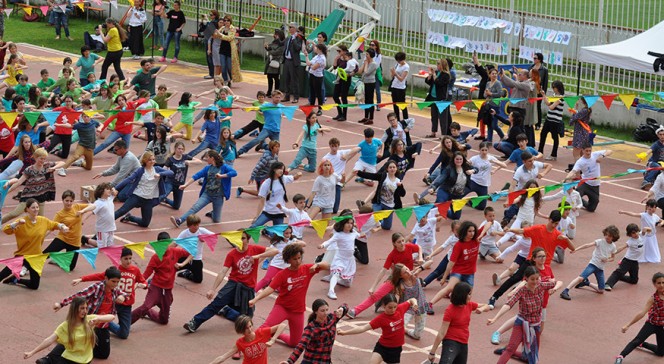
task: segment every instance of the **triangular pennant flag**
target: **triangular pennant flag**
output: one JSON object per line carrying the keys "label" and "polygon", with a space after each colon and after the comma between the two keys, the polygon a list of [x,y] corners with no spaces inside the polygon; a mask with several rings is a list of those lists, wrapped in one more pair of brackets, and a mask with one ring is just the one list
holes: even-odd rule
{"label": "triangular pennant flag", "polygon": [[508,200],[507,204],[510,205],[512,205],[517,197],[527,193],[527,191],[525,190],[518,190],[520,191],[515,191],[508,194]]}
{"label": "triangular pennant flag", "polygon": [[198,243],[199,239],[197,235],[192,237],[177,239],[175,239],[176,244],[178,245],[194,256],[198,253]]}
{"label": "triangular pennant flag", "polygon": [[587,103],[587,105],[590,109],[599,99],[599,96],[594,96],[594,95],[592,96],[584,96],[585,99]]}
{"label": "triangular pennant flag", "polygon": [[106,255],[113,265],[118,266],[120,265],[121,254],[122,252],[123,246],[119,245],[117,246],[113,246],[101,248],[98,250],[100,251]]}
{"label": "triangular pennant flag", "polygon": [[501,191],[494,193],[490,194],[490,198],[493,203],[501,198],[505,197],[509,194],[508,193],[507,191]]}
{"label": "triangular pennant flag", "polygon": [[86,111],[82,111],[83,113],[89,117],[91,117],[95,115],[96,113],[97,115],[97,110],[88,110]]}
{"label": "triangular pennant flag", "polygon": [[44,265],[46,260],[49,255],[50,254],[38,254],[36,255],[25,255],[24,258],[30,265],[33,270],[36,271],[39,276],[43,275],[42,274]]}
{"label": "triangular pennant flag", "polygon": [[373,216],[373,214],[371,213],[367,213],[365,214],[359,214],[355,216],[354,215],[356,225],[358,230],[361,230],[362,226],[367,222],[369,218]]}
{"label": "triangular pennant flag", "polygon": [[536,103],[534,102],[540,101],[544,98],[540,97],[535,97],[533,98],[528,98],[528,102],[531,104]]}
{"label": "triangular pennant flag", "polygon": [[80,249],[76,251],[81,254],[92,267],[92,268],[96,270],[96,260],[98,253],[98,248],[94,248],[90,249]]}
{"label": "triangular pennant flag", "polygon": [[58,111],[43,111],[42,114],[51,127],[52,127],[60,114],[60,112]]}
{"label": "triangular pennant flag", "polygon": [[[80,8],[81,11],[85,11],[84,3],[82,2],[80,2],[78,3],[75,4]],[[130,2],[132,1],[130,0],[129,0]]]}
{"label": "triangular pennant flag", "polygon": [[170,118],[171,116],[177,112],[177,110],[175,109],[158,109],[157,111],[166,118]]}
{"label": "triangular pennant flag", "polygon": [[420,102],[416,103],[416,106],[420,109],[418,110],[422,110],[427,107],[428,107],[434,103],[430,101],[425,101],[427,102]]}
{"label": "triangular pennant flag", "polygon": [[8,189],[5,188],[5,185],[9,182],[6,180],[0,180],[0,206],[4,206],[4,202],[6,197],[8,193]]}
{"label": "triangular pennant flag", "polygon": [[405,110],[403,109],[407,108],[408,104],[404,102],[398,102],[394,104],[401,110]]}
{"label": "triangular pennant flag", "polygon": [[527,99],[523,98],[508,98],[509,102],[513,105],[523,101]]}
{"label": "triangular pennant flag", "polygon": [[417,221],[419,222],[424,216],[428,214],[428,212],[435,206],[432,204],[425,204],[427,205],[422,205],[414,207],[413,209],[415,213]]}
{"label": "triangular pennant flag", "polygon": [[392,210],[380,210],[382,211],[377,211],[373,213],[374,220],[377,222],[379,222],[384,219],[390,216],[390,214],[394,211]]}
{"label": "triangular pennant flag", "polygon": [[452,200],[452,208],[453,212],[457,212],[459,211],[467,204],[468,200],[468,199],[463,198],[465,199]]}
{"label": "triangular pennant flag", "polygon": [[357,106],[359,107],[359,108],[363,110],[366,110],[376,106],[376,104],[361,104]]}
{"label": "triangular pennant flag", "polygon": [[[303,227],[310,226],[310,220],[302,220],[294,223],[290,223],[289,226],[296,227]],[[338,216],[336,217],[332,217],[335,221],[339,221],[343,218]]]}
{"label": "triangular pennant flag", "polygon": [[643,169],[641,170],[631,169],[627,169],[627,171],[629,174],[638,173],[643,173],[647,170]]}
{"label": "triangular pennant flag", "polygon": [[557,101],[561,99],[561,97],[549,97],[548,99],[551,103],[555,103]]}
{"label": "triangular pennant flag", "polygon": [[289,226],[286,224],[278,224],[280,225],[276,225],[267,227],[264,228],[271,234],[275,234],[281,237],[283,237],[283,233],[286,229]]}
{"label": "triangular pennant flag", "polygon": [[445,109],[447,109],[451,104],[451,102],[443,101],[438,101],[434,103],[438,109],[439,113],[443,113]]}
{"label": "triangular pennant flag", "polygon": [[439,212],[439,215],[443,216],[446,220],[447,217],[447,214],[451,205],[452,202],[450,201],[445,201],[447,202],[436,203],[435,205],[437,208]]}
{"label": "triangular pennant flag", "polygon": [[613,175],[609,176],[609,178],[617,178],[625,176],[631,174],[628,172],[623,172],[621,173],[617,173]]}
{"label": "triangular pennant flag", "polygon": [[22,269],[23,265],[24,257],[22,256],[16,256],[16,257],[0,260],[0,264],[6,265],[11,271],[12,273],[17,279],[20,278],[20,273]]}
{"label": "triangular pennant flag", "polygon": [[[260,227],[256,227],[243,230],[253,239],[255,243],[258,243],[260,239],[260,237],[261,231],[265,228],[262,226],[258,226]],[[223,234],[222,232],[222,236],[224,236]]]}
{"label": "triangular pennant flag", "polygon": [[[231,244],[239,248],[239,249],[243,249],[242,231],[237,231],[222,232],[219,234],[223,237]],[[214,244],[216,244],[217,240],[216,235],[213,242],[210,235],[206,235],[203,239],[213,251]],[[257,230],[257,236],[255,237],[249,232],[246,229],[245,231],[257,242],[260,237],[260,230]]]}
{"label": "triangular pennant flag", "polygon": [[408,221],[412,215],[413,211],[413,207],[406,207],[404,208],[398,209],[394,211],[399,220],[401,221],[405,229],[407,226]]}
{"label": "triangular pennant flag", "polygon": [[664,92],[657,92],[657,94],[660,98],[664,99]]}
{"label": "triangular pennant flag", "polygon": [[164,257],[163,256],[169,245],[172,241],[172,239],[169,239],[165,240],[153,241],[149,243],[155,251],[155,252],[160,260]]}
{"label": "triangular pennant flag", "polygon": [[567,182],[563,183],[563,191],[566,192],[571,188],[573,188],[577,186],[580,182],[581,181],[570,181],[572,182]]}
{"label": "triangular pennant flag", "polygon": [[39,118],[39,117],[41,114],[41,112],[26,112],[22,115],[29,121],[30,125],[34,127],[35,124]]}
{"label": "triangular pennant flag", "polygon": [[654,98],[654,92],[642,92],[644,93],[640,93],[639,96],[646,100],[650,102],[652,102]]}
{"label": "triangular pennant flag", "polygon": [[631,107],[636,96],[635,94],[619,94],[619,96],[621,100],[627,109],[630,110]]}
{"label": "triangular pennant flag", "polygon": [[[242,244],[242,231],[231,231],[230,232],[226,232],[227,236],[223,236],[232,244],[241,248]],[[216,234],[207,234],[205,235],[198,235],[199,239],[206,243],[206,244],[213,253],[218,241],[218,238]]]}
{"label": "triangular pennant flag", "polygon": [[54,252],[50,253],[50,259],[66,272],[70,272],[70,266],[74,256],[75,252],[70,250],[69,252]]}
{"label": "triangular pennant flag", "polygon": [[470,199],[471,205],[474,208],[476,208],[481,202],[490,198],[488,195],[486,196],[482,196],[474,197]]}
{"label": "triangular pennant flag", "polygon": [[568,106],[572,108],[575,106],[580,97],[581,96],[565,96],[567,97],[563,97],[563,99]]}
{"label": "triangular pennant flag", "polygon": [[[26,6],[24,7],[23,8],[24,11],[29,17],[32,13],[32,8],[30,6]],[[65,8],[66,10],[66,5]],[[63,11],[64,13],[64,8]]]}
{"label": "triangular pennant flag", "polygon": [[65,4],[60,4],[55,6],[59,7],[62,11],[64,13],[65,13],[67,9],[67,5]]}
{"label": "triangular pennant flag", "polygon": [[136,112],[140,114],[142,116],[144,116],[149,113],[151,113],[156,110],[154,109],[137,109]]}
{"label": "triangular pennant flag", "polygon": [[295,111],[299,108],[296,106],[286,106],[281,108],[282,112],[283,115],[286,116],[287,120],[292,121],[294,117],[295,113]]}
{"label": "triangular pennant flag", "polygon": [[288,15],[289,11],[289,9],[285,7],[281,7],[280,10],[286,15]]}
{"label": "triangular pennant flag", "polygon": [[82,113],[83,112],[63,112],[61,122],[64,123],[74,124],[80,117]]}
{"label": "triangular pennant flag", "polygon": [[136,253],[141,259],[145,259],[145,246],[149,243],[147,242],[140,242],[138,243],[133,243],[125,244],[124,246],[129,249]]}
{"label": "triangular pennant flag", "polygon": [[243,111],[248,112],[252,112],[260,110],[260,107],[254,106],[249,106],[251,107],[246,107],[242,109]]}
{"label": "triangular pennant flag", "polygon": [[117,4],[117,0],[110,0],[110,4],[112,5],[115,10],[119,9],[118,8]]}
{"label": "triangular pennant flag", "polygon": [[484,104],[485,100],[480,99],[478,100],[473,100],[473,103],[478,110],[482,108],[480,107]]}
{"label": "triangular pennant flag", "polygon": [[613,101],[617,96],[617,94],[611,94],[607,95],[603,95],[599,97],[601,97],[606,108],[609,110],[611,106]]}
{"label": "triangular pennant flag", "polygon": [[0,112],[0,116],[5,122],[11,128],[14,124],[19,113],[15,112]]}
{"label": "triangular pennant flag", "polygon": [[461,111],[463,107],[464,106],[469,102],[471,101],[469,100],[461,100],[459,101],[455,101],[454,104],[457,110],[457,111]]}
{"label": "triangular pennant flag", "polygon": [[531,188],[527,189],[528,195],[528,197],[532,197],[535,193],[539,191],[540,188],[538,187],[533,187],[535,188]]}
{"label": "triangular pennant flag", "polygon": [[299,109],[307,116],[311,113],[316,106],[314,105],[301,105],[303,106],[299,106]]}
{"label": "triangular pennant flag", "polygon": [[47,13],[49,8],[49,6],[43,5],[45,6],[40,6],[39,8],[43,16],[44,14],[44,17]]}
{"label": "triangular pennant flag", "polygon": [[552,185],[548,185],[544,186],[544,190],[545,194],[555,190],[562,187],[562,184],[554,184]]}
{"label": "triangular pennant flag", "polygon": [[325,111],[328,111],[338,106],[338,104],[325,104],[321,106],[321,109]]}
{"label": "triangular pennant flag", "polygon": [[311,225],[317,233],[318,237],[322,239],[325,233],[325,231],[328,225],[329,220],[327,219],[324,219],[320,220],[313,220],[311,221]]}
{"label": "triangular pennant flag", "polygon": [[[4,11],[4,12],[7,18],[8,17],[9,17],[13,9],[9,8],[5,8]],[[45,6],[43,6],[47,8],[49,7]]]}

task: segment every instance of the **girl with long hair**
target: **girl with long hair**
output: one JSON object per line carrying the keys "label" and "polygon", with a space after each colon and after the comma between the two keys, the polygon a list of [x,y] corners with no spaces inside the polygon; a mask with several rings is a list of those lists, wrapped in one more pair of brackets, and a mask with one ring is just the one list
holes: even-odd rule
{"label": "girl with long hair", "polygon": [[[185,184],[190,163],[197,163],[201,162],[199,159],[193,158],[184,153],[185,149],[185,144],[181,141],[179,141],[174,144],[174,150],[172,155],[167,160],[165,166],[167,168],[174,172],[173,177],[167,179],[165,183],[165,193],[160,197],[161,201],[172,207],[174,209],[179,210],[182,202],[184,191],[179,188]],[[173,200],[167,198],[172,191],[173,195]]]}
{"label": "girl with long hair", "polygon": [[337,300],[335,289],[337,282],[349,288],[356,272],[356,264],[354,254],[355,239],[362,235],[354,229],[354,221],[351,215],[343,219],[336,222],[333,227],[334,232],[331,238],[319,245],[318,249],[326,249],[329,251],[334,250],[335,254],[330,266],[329,286],[328,295],[329,299]]}
{"label": "girl with long hair", "polygon": [[300,148],[294,160],[288,167],[289,170],[297,169],[306,157],[308,164],[304,165],[304,170],[307,172],[315,172],[317,155],[317,135],[327,131],[331,131],[332,130],[321,126],[317,119],[317,114],[312,111],[307,116],[301,132],[292,147],[295,149]]}
{"label": "girl with long hair", "polygon": [[184,139],[189,140],[192,138],[194,113],[196,107],[202,103],[198,102],[191,101],[192,93],[187,91],[182,94],[177,108],[181,115],[181,119],[172,129],[173,132],[177,132],[184,127],[186,132],[184,138]]}
{"label": "girl with long hair", "polygon": [[336,189],[338,183],[345,184],[345,174],[343,170],[341,175],[335,173],[332,163],[329,160],[323,159],[319,165],[318,170],[318,176],[315,180],[308,201],[312,201],[309,205],[310,209],[309,216],[313,219],[321,212],[324,219],[332,216],[334,206]]}
{"label": "girl with long hair", "polygon": [[[240,315],[235,322],[235,329],[236,333],[242,335],[236,342],[233,348],[222,355],[214,359],[210,364],[218,364],[223,362],[232,357],[238,361],[243,353],[245,358],[251,358],[251,362],[268,362],[268,348],[272,346],[287,326],[283,324],[267,327],[261,326],[254,332],[252,318],[245,315]],[[243,363],[250,363],[246,359]]]}
{"label": "girl with long hair", "polygon": [[[429,189],[429,194],[436,194],[436,203],[450,201],[456,199],[461,199],[471,192],[470,185],[472,175],[479,171],[467,161],[464,153],[460,152],[455,152],[452,161],[432,183]],[[458,220],[461,216],[461,210],[455,212],[451,206],[446,216],[451,219]]]}
{"label": "girl with long hair", "polygon": [[412,271],[403,264],[396,264],[393,268],[391,282],[394,287],[394,293],[398,298],[400,302],[404,302],[414,298],[417,300],[417,309],[409,309],[404,316],[404,326],[407,327],[414,318],[414,329],[406,329],[405,334],[415,340],[420,340],[423,331],[426,323],[426,312],[428,305],[426,297],[418,275],[424,270],[420,265]]}
{"label": "girl with long hair", "polygon": [[222,127],[220,132],[219,145],[217,146],[217,150],[221,155],[224,160],[224,163],[232,168],[237,155],[237,150],[236,143],[231,132],[230,128],[226,127]]}
{"label": "girl with long hair", "polygon": [[284,175],[285,167],[282,162],[275,162],[270,165],[268,176],[261,184],[258,193],[260,199],[256,215],[250,228],[262,226],[271,221],[273,225],[279,225],[283,223],[285,215],[276,205],[284,206],[288,200],[286,185],[291,183],[298,179],[302,176],[301,171],[294,175]]}
{"label": "girl with long hair", "polygon": [[[374,211],[387,210],[394,210],[402,208],[402,203],[401,198],[405,196],[406,192],[401,181],[397,176],[397,163],[393,160],[389,160],[378,173],[372,173],[354,170],[353,173],[361,178],[378,181],[376,190],[371,201],[372,202]],[[381,227],[385,230],[390,230],[392,226],[392,214],[381,221]]]}
{"label": "girl with long hair", "polygon": [[168,137],[166,128],[160,125],[156,128],[155,135],[155,139],[149,142],[145,150],[147,152],[151,152],[154,154],[156,162],[155,165],[160,167],[164,167],[168,158],[171,154],[169,137]]}

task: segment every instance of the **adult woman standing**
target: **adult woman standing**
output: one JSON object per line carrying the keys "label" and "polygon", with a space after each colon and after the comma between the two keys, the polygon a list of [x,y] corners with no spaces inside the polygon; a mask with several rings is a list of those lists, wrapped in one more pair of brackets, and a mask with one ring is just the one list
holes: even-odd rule
{"label": "adult woman standing", "polygon": [[[74,204],[75,194],[72,190],[67,190],[62,193],[63,209],[55,214],[54,221],[64,224],[69,228],[69,232],[61,232],[49,245],[42,253],[58,252],[64,250],[68,252],[77,250],[81,248],[82,228],[82,221],[84,213],[95,209],[95,205],[83,204]],[[78,253],[75,252],[69,267],[70,271],[75,269],[77,263]]]}
{"label": "adult woman standing", "polygon": [[[406,103],[406,86],[410,68],[406,60],[406,54],[403,52],[397,52],[394,57],[397,63],[394,67],[390,69],[390,72],[392,79],[390,87],[392,99],[395,104],[393,105],[394,113],[396,114],[397,120],[400,120],[400,112],[401,108],[395,103]],[[403,119],[408,119],[408,112],[407,107],[404,107],[402,112],[403,114]]]}
{"label": "adult woman standing", "polygon": [[220,30],[219,35],[221,39],[220,51],[221,69],[223,78],[229,87],[231,87],[232,82],[241,82],[242,78],[240,70],[238,51],[235,38],[236,30],[232,23],[232,19],[228,14],[223,18],[224,22],[224,27]]}
{"label": "adult woman standing", "polygon": [[107,47],[107,54],[102,65],[102,69],[100,77],[100,80],[106,80],[108,69],[112,63],[115,72],[119,77],[122,82],[125,78],[121,66],[121,60],[123,52],[121,43],[127,40],[127,35],[124,29],[118,25],[118,21],[112,18],[107,18],[105,22],[107,30],[106,34],[103,39]]}
{"label": "adult woman standing", "polygon": [[[484,107],[486,111],[485,114],[486,126],[488,129],[488,137],[486,140],[491,143],[493,140],[493,131],[495,130],[500,139],[504,139],[504,133],[497,123],[497,118],[491,114],[490,110],[496,110],[498,106],[491,104],[491,98],[500,98],[503,94],[503,87],[501,82],[497,79],[498,75],[497,69],[493,68],[488,72],[489,79],[483,96],[487,99],[486,103]],[[483,132],[481,132],[481,136],[483,136]]]}
{"label": "adult woman standing", "polygon": [[[362,74],[361,79],[364,85],[365,104],[373,104],[374,102],[373,98],[376,86],[376,71],[379,65],[373,60],[377,53],[372,49],[370,49],[365,52],[365,58],[363,63],[358,72]],[[365,114],[363,119],[358,122],[367,125],[372,125],[374,116],[375,107],[373,106],[364,110]]]}
{"label": "adult woman standing", "polygon": [[[28,359],[37,353],[47,348],[53,344],[58,343],[64,346],[64,352],[60,353],[51,352],[47,357],[49,362],[66,363],[90,363],[93,359],[93,351],[96,341],[96,336],[94,330],[96,324],[113,322],[115,315],[87,315],[87,303],[85,297],[74,297],[68,311],[66,320],[58,326],[54,333],[45,339],[36,348],[29,352],[24,352],[24,359]],[[39,358],[38,363],[46,362]]]}
{"label": "adult woman standing", "polygon": [[213,36],[223,27],[224,21],[223,19],[217,19],[215,26],[215,30],[212,35],[209,39],[207,45],[207,52],[209,56],[212,60],[214,77],[221,75],[221,65],[220,52],[221,38]]}
{"label": "adult woman standing", "polygon": [[[430,194],[436,193],[436,203],[449,201],[462,198],[471,192],[471,176],[479,171],[466,160],[465,155],[461,152],[455,152],[452,163],[442,170],[441,174],[433,181],[430,187]],[[461,217],[461,210],[455,212],[451,207],[447,214],[447,218],[456,220]]]}
{"label": "adult woman standing", "polygon": [[180,8],[181,4],[180,1],[173,1],[173,9],[167,12],[166,16],[169,20],[169,24],[167,30],[165,43],[163,50],[162,57],[160,58],[160,62],[166,62],[166,57],[171,40],[174,39],[175,43],[175,49],[174,56],[170,63],[177,63],[180,50],[180,39],[182,34],[182,30],[187,22],[184,14]]}
{"label": "adult woman standing", "polygon": [[[24,211],[27,214],[22,218],[3,227],[3,232],[8,235],[15,235],[17,246],[14,256],[38,255],[41,254],[41,247],[45,237],[49,231],[58,229],[63,232],[69,231],[68,227],[62,223],[58,223],[42,216],[38,216],[40,205],[37,200],[33,198],[29,198],[23,205],[25,206]],[[23,265],[28,271],[30,275],[30,279],[18,279],[15,277],[10,278],[9,283],[23,285],[32,290],[38,290],[40,283],[40,276],[32,267],[27,259],[23,259]],[[12,275],[11,268],[5,267],[0,273],[0,281],[3,281]]]}
{"label": "adult woman standing", "polygon": [[[401,199],[406,193],[403,185],[401,181],[397,176],[398,166],[394,160],[389,160],[381,170],[377,173],[372,173],[354,170],[353,173],[362,178],[378,181],[376,190],[372,200],[374,211],[387,210],[394,210],[402,208],[402,203]],[[384,230],[391,230],[393,214],[389,216],[381,221],[381,228]]]}
{"label": "adult woman standing", "polygon": [[[540,134],[540,142],[538,150],[540,153],[544,153],[544,147],[546,142],[547,134],[551,134],[554,144],[550,156],[544,158],[549,161],[555,161],[557,158],[557,151],[559,144],[559,138],[564,135],[564,125],[562,120],[564,105],[564,100],[561,98],[552,102],[547,97],[545,93],[542,93],[543,101],[549,109],[546,118],[546,120]],[[552,83],[552,88],[554,93],[554,97],[564,97],[564,86],[562,82],[557,80]],[[561,131],[563,132],[561,136]]]}
{"label": "adult woman standing", "polygon": [[285,49],[285,35],[282,29],[276,29],[273,36],[274,38],[270,44],[265,43],[264,47],[268,55],[266,62],[264,73],[267,77],[268,85],[268,89],[266,93],[267,97],[271,97],[273,86],[275,90],[280,89],[280,66],[283,61],[283,57]]}
{"label": "adult woman standing", "polygon": [[51,7],[51,11],[54,17],[54,22],[56,34],[55,40],[59,40],[61,37],[61,27],[64,27],[65,35],[69,41],[73,41],[74,40],[70,35],[68,24],[68,16],[67,12],[71,11],[68,7],[71,3],[67,0],[50,0],[48,2]]}
{"label": "adult woman standing", "polygon": [[[425,83],[430,86],[429,92],[427,94],[425,101],[444,101],[447,97],[447,91],[450,80],[450,75],[447,62],[444,58],[437,61],[437,68],[435,71],[431,66],[425,82]],[[440,131],[442,135],[448,135],[449,124],[447,126],[449,107],[441,112],[436,104],[431,104],[431,134],[424,136],[427,138],[435,138],[440,124]]]}
{"label": "adult woman standing", "polygon": [[[165,178],[172,177],[174,173],[170,170],[155,166],[155,158],[153,152],[145,152],[141,158],[141,162],[142,168],[138,169],[115,187],[112,194],[117,195],[117,191],[121,191],[125,186],[129,185],[129,197],[124,203],[122,207],[115,212],[115,219],[121,218],[120,222],[131,222],[143,227],[148,227],[151,221],[153,209],[159,202],[159,196],[164,194],[165,188],[164,186]],[[141,207],[141,218],[132,216],[129,212],[136,207]]]}
{"label": "adult woman standing", "polygon": [[130,8],[128,16],[129,20],[129,33],[128,42],[131,53],[133,55],[132,59],[137,60],[145,53],[143,41],[143,27],[147,19],[146,11],[143,8],[143,0],[136,0],[134,6]]}
{"label": "adult woman standing", "polygon": [[[324,79],[324,72],[326,65],[327,47],[323,44],[317,44],[312,48],[315,55],[310,61],[306,49],[304,54],[306,64],[309,68],[309,78],[310,94],[312,95],[311,100],[318,99],[318,110],[316,114],[318,116],[322,116],[322,107],[324,100],[322,90]],[[311,106],[313,106],[312,102]]]}
{"label": "adult woman standing", "polygon": [[165,18],[166,11],[166,4],[165,0],[155,0],[153,3],[153,34],[154,42],[153,49],[163,50],[163,46],[165,43],[165,36],[163,18]]}
{"label": "adult woman standing", "polygon": [[584,145],[589,143],[590,130],[589,124],[592,113],[592,109],[590,109],[584,97],[580,97],[576,105],[578,111],[571,117],[570,122],[574,129],[572,142],[573,150],[573,155],[575,159],[582,157]]}
{"label": "adult woman standing", "polygon": [[[376,82],[375,87],[376,99],[376,103],[379,104],[381,103],[381,87],[383,83],[382,70],[382,56],[379,42],[376,40],[371,40],[369,45],[371,50],[375,51],[375,55],[376,56],[372,57],[374,62],[375,62],[377,67],[375,71],[375,76]],[[375,110],[380,111],[380,106],[377,106]]]}

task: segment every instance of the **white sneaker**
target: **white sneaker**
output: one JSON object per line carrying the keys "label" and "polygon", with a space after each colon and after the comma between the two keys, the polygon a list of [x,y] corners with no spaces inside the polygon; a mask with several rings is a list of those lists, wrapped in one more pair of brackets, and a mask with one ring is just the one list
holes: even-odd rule
{"label": "white sneaker", "polygon": [[331,299],[333,300],[337,300],[337,297],[334,291],[328,291],[328,292],[327,296]]}
{"label": "white sneaker", "polygon": [[83,160],[80,159],[76,161],[72,164],[72,166],[81,167],[82,167],[83,163]]}
{"label": "white sneaker", "polygon": [[27,275],[28,273],[28,271],[26,267],[22,267],[21,271],[19,275],[21,276],[19,277],[23,277]]}
{"label": "white sneaker", "polygon": [[67,176],[66,171],[64,168],[60,168],[57,173],[60,176],[65,177]]}

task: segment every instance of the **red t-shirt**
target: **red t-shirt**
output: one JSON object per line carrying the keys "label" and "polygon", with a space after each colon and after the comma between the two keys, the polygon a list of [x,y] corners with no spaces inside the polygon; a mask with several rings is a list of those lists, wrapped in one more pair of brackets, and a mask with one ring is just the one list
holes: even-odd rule
{"label": "red t-shirt", "polygon": [[562,233],[555,228],[550,232],[546,230],[546,225],[535,225],[530,227],[524,228],[524,236],[532,239],[532,242],[528,256],[532,256],[533,250],[537,247],[541,247],[545,249],[547,256],[546,255],[545,265],[550,265],[551,261],[553,258],[556,246],[560,246],[564,249],[568,247],[567,240],[560,240],[556,238]]}
{"label": "red t-shirt", "polygon": [[393,265],[400,263],[412,270],[414,265],[413,254],[418,253],[419,249],[416,244],[405,244],[403,252],[399,252],[397,249],[393,249],[389,254],[384,264],[383,268],[387,269],[391,269]]}
{"label": "red t-shirt", "polygon": [[405,336],[404,315],[410,307],[410,302],[403,302],[397,306],[396,312],[392,315],[388,315],[383,313],[373,319],[369,323],[372,329],[381,328],[382,333],[378,341],[381,345],[390,348],[402,347],[405,343],[404,334]]}
{"label": "red t-shirt", "polygon": [[254,340],[247,342],[244,337],[240,338],[236,341],[236,346],[240,352],[244,354],[243,364],[268,364],[268,347],[265,343],[269,341],[271,337],[271,327],[263,327],[265,328],[260,328],[255,331],[255,336]]}
{"label": "red t-shirt", "polygon": [[[146,282],[139,268],[134,265],[130,265],[127,269],[120,265],[119,269],[121,273],[121,277],[118,288],[126,294],[125,301],[120,305],[127,306],[132,306],[135,301],[135,288],[137,283],[141,283],[145,284]],[[103,281],[105,278],[105,272],[100,272],[84,276],[80,279],[85,282],[94,281]]]}
{"label": "red t-shirt", "polygon": [[266,249],[265,247],[257,245],[249,245],[246,251],[242,253],[234,249],[227,254],[224,263],[224,267],[229,267],[230,271],[229,280],[231,280],[242,284],[250,288],[255,288],[257,280],[257,260],[251,258],[255,255],[262,254]]}
{"label": "red t-shirt", "polygon": [[453,249],[450,261],[455,263],[452,268],[451,273],[466,275],[475,273],[480,242],[472,240],[465,242],[460,241],[456,243]]}
{"label": "red t-shirt", "polygon": [[[542,281],[553,280],[555,278],[551,268],[549,265],[544,265],[544,269],[540,270],[538,269],[540,273],[540,276]],[[543,302],[542,307],[545,308],[547,307],[550,295],[548,289],[544,294]]]}
{"label": "red t-shirt", "polygon": [[0,151],[9,152],[13,147],[15,143],[14,134],[11,128],[10,129],[8,125],[3,119],[0,123]]}
{"label": "red t-shirt", "polygon": [[449,327],[445,336],[444,339],[454,340],[455,341],[463,344],[467,344],[469,339],[469,326],[472,312],[478,307],[478,303],[474,302],[470,302],[467,304],[462,306],[458,306],[451,304],[447,307],[444,314],[443,321],[449,322]]}
{"label": "red t-shirt", "polygon": [[305,312],[306,308],[306,295],[310,282],[314,275],[321,270],[317,267],[313,274],[309,270],[314,264],[301,264],[297,270],[292,270],[289,268],[284,269],[277,273],[269,285],[272,289],[280,291],[276,300],[275,305],[280,305],[288,311],[296,313]]}
{"label": "red t-shirt", "polygon": [[152,256],[142,276],[148,279],[154,271],[154,275],[151,284],[158,288],[167,289],[173,289],[176,273],[175,265],[180,258],[187,258],[190,254],[185,249],[178,247],[168,247],[161,261],[156,254]]}
{"label": "red t-shirt", "polygon": [[[56,123],[63,124],[67,123],[73,125],[77,120],[68,120],[70,119],[64,120],[64,116],[65,116],[67,112],[75,112],[76,110],[72,108],[69,108],[65,106],[61,106],[53,109],[52,111],[59,111],[61,112],[56,119]],[[73,135],[73,129],[71,128],[60,127],[56,126],[54,132],[55,134],[62,135]]]}
{"label": "red t-shirt", "polygon": [[146,102],[146,98],[142,98],[135,101],[126,102],[128,103],[124,110],[129,110],[125,111],[117,109],[118,113],[109,117],[103,124],[102,131],[106,129],[110,123],[114,120],[116,120],[115,129],[118,133],[123,134],[130,134],[133,129],[133,124],[135,111],[136,107]]}

